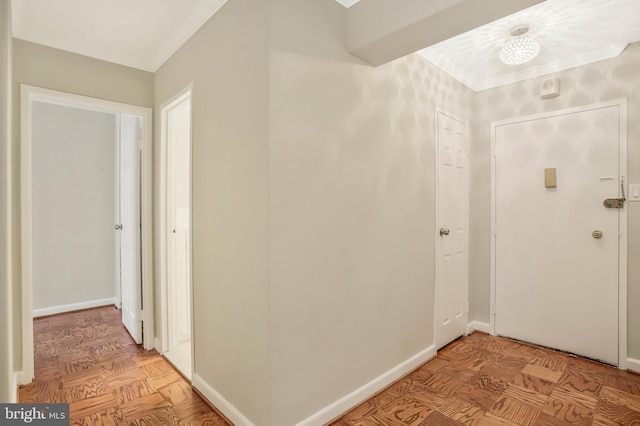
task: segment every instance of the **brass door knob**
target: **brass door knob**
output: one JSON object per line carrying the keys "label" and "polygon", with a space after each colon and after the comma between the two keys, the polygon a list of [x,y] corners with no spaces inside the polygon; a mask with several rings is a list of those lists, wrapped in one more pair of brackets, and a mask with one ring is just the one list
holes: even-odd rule
{"label": "brass door knob", "polygon": [[603,232],[599,230],[596,230],[592,232],[592,235],[594,239],[601,239],[603,236]]}

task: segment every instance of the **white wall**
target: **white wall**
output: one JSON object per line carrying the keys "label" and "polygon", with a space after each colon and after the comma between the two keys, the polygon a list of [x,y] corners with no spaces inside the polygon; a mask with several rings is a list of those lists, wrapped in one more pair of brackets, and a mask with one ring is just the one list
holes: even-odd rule
{"label": "white wall", "polygon": [[277,0],[271,2],[269,187],[271,400],[271,425],[294,425],[433,345],[434,320],[435,196],[435,107],[469,119],[471,91],[414,54],[375,69],[347,53],[343,45],[345,10],[332,0]]}
{"label": "white wall", "polygon": [[[156,125],[154,155],[156,167],[155,181],[159,183],[160,106],[193,82],[192,132],[193,214],[192,219],[194,330],[194,385],[210,397],[214,390],[254,424],[269,425],[269,369],[268,254],[267,250],[268,202],[268,2],[261,0],[234,0],[228,2],[155,73]],[[160,248],[156,247],[156,277],[160,276]],[[156,215],[155,241],[159,242],[159,221]],[[155,192],[155,213],[159,213],[159,193]]]}
{"label": "white wall", "polygon": [[[470,291],[471,319],[489,323],[490,287],[490,236],[491,186],[490,125],[491,121],[529,115],[621,98],[628,98],[628,183],[640,183],[640,166],[637,160],[640,156],[640,81],[638,72],[640,68],[640,44],[636,43],[630,47],[619,57],[564,71],[555,74],[508,85],[480,92],[475,96],[471,126],[471,196]],[[640,203],[627,203],[628,215],[628,345],[630,358],[640,359],[640,264],[634,260],[640,258]],[[562,93],[560,97],[546,101],[539,98],[539,90],[542,79],[550,77],[560,77]]]}
{"label": "white wall", "polygon": [[12,59],[11,17],[9,0],[0,0],[0,164],[0,290],[0,402],[15,402],[16,392],[13,376],[12,298],[12,291],[10,265],[11,243],[10,218],[11,214],[10,189],[10,178],[11,164],[10,160],[11,128],[11,95]]}
{"label": "white wall", "polygon": [[116,221],[116,115],[39,102],[34,102],[32,112],[32,166],[33,248],[33,306],[36,310],[115,297],[115,244],[114,225]]}

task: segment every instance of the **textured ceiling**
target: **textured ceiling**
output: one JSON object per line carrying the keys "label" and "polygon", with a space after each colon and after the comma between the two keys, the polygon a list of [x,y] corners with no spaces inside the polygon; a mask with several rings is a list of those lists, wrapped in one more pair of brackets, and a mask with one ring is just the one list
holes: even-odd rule
{"label": "textured ceiling", "polygon": [[[640,0],[548,0],[535,6],[422,50],[420,54],[434,64],[475,91],[481,90],[554,72],[617,56],[631,43],[640,40]],[[540,41],[541,49],[539,56],[527,64],[512,66],[503,64],[499,59],[500,48],[510,37],[510,29],[519,24],[528,24],[530,28],[528,35]]]}
{"label": "textured ceiling", "polygon": [[71,0],[11,0],[13,31],[15,37],[41,44],[148,71],[155,71],[205,22],[228,0],[182,0],[178,1],[156,0],[113,0],[103,1]]}

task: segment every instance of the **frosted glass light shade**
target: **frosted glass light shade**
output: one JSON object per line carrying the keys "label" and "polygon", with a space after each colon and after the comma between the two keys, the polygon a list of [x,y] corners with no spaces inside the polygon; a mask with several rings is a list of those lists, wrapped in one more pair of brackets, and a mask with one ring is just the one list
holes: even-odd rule
{"label": "frosted glass light shade", "polygon": [[518,37],[510,40],[503,45],[500,55],[500,58],[502,62],[508,65],[515,65],[527,63],[535,58],[539,54],[540,48],[538,41],[527,37]]}

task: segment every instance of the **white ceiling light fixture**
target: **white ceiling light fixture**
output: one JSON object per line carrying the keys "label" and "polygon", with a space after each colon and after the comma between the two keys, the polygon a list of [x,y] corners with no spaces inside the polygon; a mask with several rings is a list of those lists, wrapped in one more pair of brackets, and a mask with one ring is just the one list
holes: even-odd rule
{"label": "white ceiling light fixture", "polygon": [[529,37],[523,37],[529,30],[528,25],[519,25],[511,29],[510,33],[513,38],[505,43],[502,48],[500,54],[500,58],[502,62],[508,65],[520,65],[531,61],[540,53],[540,45],[538,41]]}

